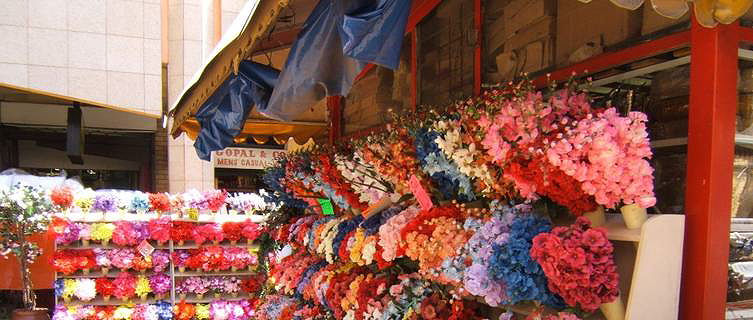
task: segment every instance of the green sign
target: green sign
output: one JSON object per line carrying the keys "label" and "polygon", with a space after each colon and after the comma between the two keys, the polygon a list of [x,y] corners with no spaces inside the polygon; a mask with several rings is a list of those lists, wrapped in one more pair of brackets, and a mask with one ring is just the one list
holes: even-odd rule
{"label": "green sign", "polygon": [[319,198],[321,199],[317,199],[322,208],[322,210],[323,214],[328,215],[334,215],[334,211],[333,206],[330,200],[329,199],[325,199]]}

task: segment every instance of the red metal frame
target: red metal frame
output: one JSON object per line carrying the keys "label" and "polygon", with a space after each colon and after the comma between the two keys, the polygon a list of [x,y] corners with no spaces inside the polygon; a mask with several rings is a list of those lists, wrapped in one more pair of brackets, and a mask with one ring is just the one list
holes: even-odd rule
{"label": "red metal frame", "polygon": [[737,95],[738,49],[741,38],[737,25],[720,25],[714,28],[704,28],[692,19],[691,54],[690,105],[688,137],[688,156],[685,199],[686,229],[680,318],[685,319],[723,319],[725,314],[727,289],[732,183]]}
{"label": "red metal frame", "polygon": [[441,3],[441,0],[414,0],[411,10],[411,12],[407,22],[406,29],[406,33],[413,31],[416,27],[434,8]]}

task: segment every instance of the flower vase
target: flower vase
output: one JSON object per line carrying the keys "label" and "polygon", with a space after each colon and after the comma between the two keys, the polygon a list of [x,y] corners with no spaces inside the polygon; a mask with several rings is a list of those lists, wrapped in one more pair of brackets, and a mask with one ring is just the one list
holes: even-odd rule
{"label": "flower vase", "polygon": [[71,302],[72,298],[73,297],[67,296],[63,296],[64,301],[67,303]]}
{"label": "flower vase", "polygon": [[102,246],[108,246],[109,242],[109,239],[103,239],[101,242]]}
{"label": "flower vase", "polygon": [[158,242],[158,246],[164,246],[166,242],[167,241],[161,240],[159,241]]}
{"label": "flower vase", "polygon": [[221,293],[214,293],[214,298],[217,299],[221,298]]}
{"label": "flower vase", "polygon": [[111,296],[110,295],[107,295],[103,296],[103,301],[105,301],[105,302],[109,301]]}
{"label": "flower vase", "polygon": [[237,293],[239,292],[232,292],[232,296],[233,298],[237,298],[239,294]]}
{"label": "flower vase", "polygon": [[232,245],[236,245],[237,244],[237,240],[231,240],[230,243]]}
{"label": "flower vase", "polygon": [[184,266],[179,266],[178,268],[179,272],[183,273],[184,272],[186,271],[186,267]]}
{"label": "flower vase", "polygon": [[620,296],[618,296],[614,301],[607,303],[602,304],[600,307],[601,312],[607,320],[623,320],[625,317],[625,307]]}
{"label": "flower vase", "polygon": [[125,298],[121,298],[122,303],[125,304],[129,303],[130,302],[130,298],[124,297]]}
{"label": "flower vase", "polygon": [[231,270],[232,272],[236,272],[238,270],[237,267],[233,266],[231,266]]}
{"label": "flower vase", "polygon": [[160,293],[161,294],[156,294],[155,296],[156,300],[163,300],[165,296],[164,294]]}
{"label": "flower vase", "polygon": [[82,245],[82,246],[86,247],[89,246],[89,239],[81,239]]}
{"label": "flower vase", "polygon": [[146,273],[146,269],[142,269],[138,271],[140,272],[139,273],[143,275],[144,274]]}
{"label": "flower vase", "polygon": [[179,295],[181,300],[185,300],[187,296],[187,294],[185,293],[180,293],[180,295]]}
{"label": "flower vase", "polygon": [[593,227],[600,227],[606,224],[606,220],[605,211],[603,206],[598,206],[595,210],[588,212],[583,213],[583,216],[587,218],[591,223],[592,228]]}
{"label": "flower vase", "polygon": [[221,242],[217,240],[213,240],[213,244],[215,245],[219,245],[220,243]]}
{"label": "flower vase", "polygon": [[102,275],[105,276],[109,273],[109,268],[107,267],[102,267],[101,270]]}
{"label": "flower vase", "polygon": [[246,242],[248,245],[252,245],[254,240],[250,239],[247,239]]}
{"label": "flower vase", "polygon": [[83,269],[82,271],[84,275],[88,275],[90,273],[90,269],[88,268]]}
{"label": "flower vase", "polygon": [[144,294],[140,295],[140,299],[143,303],[144,302],[147,300],[148,296],[147,294]]}
{"label": "flower vase", "polygon": [[255,271],[254,270],[254,266],[253,265],[249,265],[248,267],[248,271],[251,272]]}
{"label": "flower vase", "polygon": [[127,272],[128,268],[120,268],[121,272]]}
{"label": "flower vase", "polygon": [[196,296],[197,299],[199,300],[203,299],[204,294],[201,294],[197,293]]}
{"label": "flower vase", "polygon": [[641,228],[643,224],[647,219],[647,212],[645,208],[642,208],[636,204],[630,204],[621,207],[620,209],[622,213],[623,218],[628,229],[637,229]]}
{"label": "flower vase", "polygon": [[178,243],[179,246],[183,246],[184,244],[184,240],[179,240]]}

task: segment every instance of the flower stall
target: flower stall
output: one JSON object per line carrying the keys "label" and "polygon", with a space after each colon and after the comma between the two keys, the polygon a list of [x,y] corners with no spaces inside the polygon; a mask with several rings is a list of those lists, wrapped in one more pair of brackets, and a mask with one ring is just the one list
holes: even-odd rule
{"label": "flower stall", "polygon": [[57,211],[50,224],[50,231],[54,234],[56,248],[51,263],[56,273],[54,288],[57,304],[53,319],[226,319],[249,319],[253,313],[253,300],[260,290],[264,272],[258,253],[268,242],[263,222],[266,214],[278,210],[280,205],[265,200],[266,194],[228,193],[222,190],[200,192],[193,190],[181,194],[149,193],[134,191],[85,189],[73,192],[69,187],[58,187],[48,191],[50,205]]}

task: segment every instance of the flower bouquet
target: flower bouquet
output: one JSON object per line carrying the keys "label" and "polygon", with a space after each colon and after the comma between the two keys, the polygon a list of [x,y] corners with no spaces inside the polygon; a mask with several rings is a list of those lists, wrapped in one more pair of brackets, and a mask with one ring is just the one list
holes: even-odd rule
{"label": "flower bouquet", "polygon": [[148,294],[152,292],[152,288],[151,288],[149,279],[143,275],[141,275],[137,278],[134,292],[136,296],[140,297],[141,301],[146,301],[148,296]]}
{"label": "flower bouquet", "polygon": [[241,239],[242,235],[243,224],[240,222],[234,222],[230,221],[222,224],[222,230],[224,238],[229,240],[231,245],[236,245],[237,241]]}
{"label": "flower bouquet", "polygon": [[128,302],[135,295],[136,291],[137,280],[136,277],[126,272],[121,272],[112,282],[114,287],[113,292],[114,296],[120,299],[124,302]]}
{"label": "flower bouquet", "polygon": [[97,292],[103,297],[104,301],[108,301],[113,294],[115,290],[115,286],[109,278],[104,277],[102,278],[97,278],[95,281],[95,287]]}
{"label": "flower bouquet", "polygon": [[616,265],[613,258],[613,246],[607,238],[605,229],[599,228],[590,228],[590,222],[585,217],[579,217],[574,224],[568,227],[556,227],[550,232],[537,235],[533,240],[533,245],[530,251],[531,257],[537,261],[547,277],[550,290],[562,297],[569,306],[578,307],[588,312],[594,311],[602,305],[619,299],[619,278]]}
{"label": "flower bouquet", "polygon": [[170,261],[170,253],[166,250],[155,250],[151,256],[152,267],[154,272],[159,273],[165,271]]}
{"label": "flower bouquet", "polygon": [[179,245],[184,245],[185,241],[192,239],[193,231],[196,224],[191,222],[179,221],[174,221],[170,230],[170,235],[171,239]]}
{"label": "flower bouquet", "polygon": [[113,233],[117,227],[112,223],[95,223],[91,225],[90,236],[91,240],[100,242],[103,246],[107,246],[109,242],[113,237]]}
{"label": "flower bouquet", "polygon": [[171,281],[170,276],[164,273],[155,273],[149,277],[149,284],[151,289],[155,294],[157,299],[163,299],[166,294],[170,291],[171,287]]}
{"label": "flower bouquet", "polygon": [[150,205],[150,210],[156,212],[161,215],[170,211],[171,207],[171,202],[168,194],[164,193],[148,193],[148,197]]}
{"label": "flower bouquet", "polygon": [[165,216],[157,219],[153,219],[148,222],[148,231],[150,239],[155,240],[161,246],[170,240],[171,230],[171,226],[172,222],[169,216]]}

